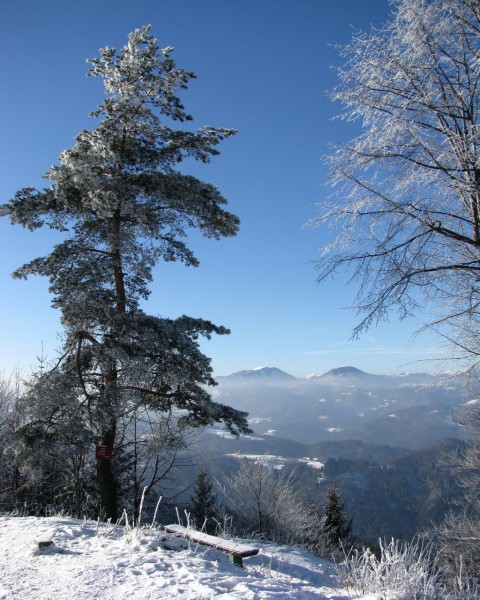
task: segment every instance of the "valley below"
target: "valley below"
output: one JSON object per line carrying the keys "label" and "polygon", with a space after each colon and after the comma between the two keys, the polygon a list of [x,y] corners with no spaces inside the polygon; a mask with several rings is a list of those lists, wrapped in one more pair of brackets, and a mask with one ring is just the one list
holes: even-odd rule
{"label": "valley below", "polygon": [[450,376],[419,373],[390,376],[369,374],[352,367],[341,367],[319,376],[299,379],[275,368],[262,368],[218,378],[219,384],[214,393],[215,400],[249,412],[249,424],[254,433],[236,438],[221,428],[205,428],[197,440],[195,463],[206,465],[211,476],[218,481],[238,470],[241,461],[261,462],[276,471],[292,471],[298,496],[321,506],[327,489],[333,484],[339,489],[356,536],[365,543],[374,545],[379,537],[409,539],[443,518],[461,492],[448,466],[449,453],[461,451],[469,437],[469,431],[456,420],[462,413],[477,402],[468,392],[464,381]]}

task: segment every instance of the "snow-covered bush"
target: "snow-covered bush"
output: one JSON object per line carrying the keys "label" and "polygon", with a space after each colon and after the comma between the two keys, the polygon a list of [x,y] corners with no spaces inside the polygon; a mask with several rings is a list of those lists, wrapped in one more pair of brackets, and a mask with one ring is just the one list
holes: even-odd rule
{"label": "snow-covered bush", "polygon": [[19,484],[19,477],[15,462],[15,450],[13,446],[16,430],[22,424],[24,416],[19,405],[19,399],[21,395],[21,384],[20,373],[16,372],[8,376],[0,372],[0,512],[9,513],[13,511],[20,512],[21,508],[16,503],[15,495]]}
{"label": "snow-covered bush", "polygon": [[363,551],[353,550],[346,556],[344,562],[338,566],[342,585],[361,594],[378,593],[385,600],[389,598],[397,600],[437,600],[439,596],[439,581],[440,575],[429,547],[417,542],[403,543],[393,539],[389,543],[380,539],[380,557],[375,556],[369,549]]}

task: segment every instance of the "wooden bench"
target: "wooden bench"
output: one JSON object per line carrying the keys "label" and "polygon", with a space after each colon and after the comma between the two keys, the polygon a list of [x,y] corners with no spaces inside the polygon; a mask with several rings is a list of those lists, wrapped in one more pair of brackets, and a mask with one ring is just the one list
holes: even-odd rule
{"label": "wooden bench", "polygon": [[253,556],[259,554],[259,549],[254,547],[249,546],[230,540],[223,539],[179,525],[178,524],[164,526],[165,531],[178,535],[184,538],[200,544],[208,546],[224,552],[230,555],[230,559],[232,563],[243,568],[243,558]]}

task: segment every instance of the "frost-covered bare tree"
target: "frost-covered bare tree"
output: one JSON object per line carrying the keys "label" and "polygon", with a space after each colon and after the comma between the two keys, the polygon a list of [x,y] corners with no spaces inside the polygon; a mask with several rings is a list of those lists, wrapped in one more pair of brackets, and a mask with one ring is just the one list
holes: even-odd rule
{"label": "frost-covered bare tree", "polygon": [[301,543],[305,541],[307,531],[312,525],[312,516],[303,504],[295,491],[293,475],[292,471],[274,469],[263,460],[253,463],[248,460],[242,460],[237,472],[232,475],[225,475],[221,481],[217,481],[220,490],[228,513],[233,517],[235,526],[241,530],[244,535],[260,536],[283,543]]}
{"label": "frost-covered bare tree", "polygon": [[[121,475],[125,482],[123,486],[125,498],[124,505],[133,506],[133,516],[136,523],[141,518],[151,518],[156,510],[159,499],[162,498],[162,505],[171,500],[171,495],[176,496],[178,492],[175,485],[176,477],[181,469],[191,466],[192,460],[189,452],[192,430],[178,425],[178,416],[172,413],[162,413],[140,406],[135,408],[133,413],[124,417],[118,425],[118,448],[123,457]],[[139,515],[141,506],[143,515]]]}
{"label": "frost-covered bare tree", "polygon": [[480,94],[480,4],[475,0],[394,0],[391,20],[380,29],[356,34],[348,45],[340,50],[346,62],[338,71],[340,82],[332,97],[344,105],[343,120],[360,123],[362,133],[351,142],[337,147],[330,157],[331,183],[336,187],[334,200],[320,206],[320,214],[310,222],[316,227],[327,223],[335,230],[334,239],[325,249],[317,264],[320,282],[347,266],[360,287],[354,305],[361,317],[354,331],[354,337],[397,310],[401,319],[415,313],[428,303],[434,315],[425,323],[455,344],[459,357],[475,363],[480,353],[477,324],[480,305],[480,147],[479,124]]}
{"label": "frost-covered bare tree", "polygon": [[[362,130],[357,138],[341,146],[330,156],[331,182],[335,187],[334,200],[321,206],[319,216],[311,221],[313,225],[329,224],[334,230],[334,238],[317,262],[321,281],[347,267],[360,288],[354,304],[361,317],[353,335],[358,335],[397,309],[400,319],[419,312],[428,304],[432,317],[427,317],[425,326],[439,333],[451,346],[453,354],[475,373],[480,357],[480,54],[480,3],[476,0],[392,0],[394,11],[389,23],[369,33],[360,33],[341,51],[346,63],[338,71],[340,82],[332,97],[344,105],[343,120],[359,123]],[[461,556],[460,544],[475,564],[473,573],[478,574],[478,555],[467,547],[478,547],[478,512],[473,519],[466,513],[459,518],[452,514],[436,533],[444,541],[443,554],[455,560]],[[480,456],[474,445],[462,459],[471,462],[468,471],[463,472],[476,487],[467,490],[467,501],[478,493],[478,470]],[[459,565],[454,563],[453,572],[457,577]]]}
{"label": "frost-covered bare tree", "polygon": [[469,405],[459,419],[462,424],[472,430],[473,438],[465,448],[445,458],[446,464],[456,477],[463,494],[456,502],[457,507],[453,507],[440,524],[435,525],[429,533],[431,538],[435,540],[439,559],[445,578],[451,587],[464,597],[469,597],[466,593],[471,583],[470,578],[475,577],[477,582],[480,569],[480,407],[476,405]]}
{"label": "frost-covered bare tree", "polygon": [[472,437],[465,449],[449,456],[446,462],[456,477],[460,486],[464,492],[462,503],[468,513],[473,514],[477,514],[480,518],[480,407],[476,404],[468,404],[457,416],[457,422],[470,430]]}
{"label": "frost-covered bare tree", "polygon": [[[208,162],[222,140],[234,134],[234,130],[205,127],[193,132],[183,126],[191,119],[178,97],[194,75],[176,66],[170,48],[160,49],[148,26],[130,33],[127,45],[119,51],[110,47],[102,48],[100,57],[91,59],[89,75],[103,78],[106,97],[92,116],[100,120],[96,129],[80,132],[73,147],[60,154],[59,165],[51,167],[45,176],[52,184],[44,190],[22,189],[0,211],[31,231],[44,225],[65,233],[64,240],[55,246],[48,256],[34,259],[14,272],[17,278],[39,275],[49,278],[54,307],[60,310],[66,339],[57,365],[34,380],[27,393],[31,405],[39,408],[24,428],[25,438],[31,445],[62,438],[64,431],[76,436],[90,457],[96,445],[109,449],[96,462],[97,480],[105,516],[115,521],[118,515],[118,420],[140,406],[159,412],[179,411],[180,424],[198,426],[221,421],[234,433],[248,430],[245,414],[214,402],[205,387],[214,384],[210,360],[199,351],[198,337],[229,333],[227,329],[205,320],[183,316],[175,320],[146,315],[140,303],[148,298],[153,268],[160,260],[181,261],[188,266],[198,266],[198,261],[184,240],[193,227],[207,237],[216,239],[237,234],[239,219],[222,208],[226,201],[215,187],[174,169],[186,157]],[[175,121],[182,126],[174,130]],[[107,457],[113,447],[113,458]]]}

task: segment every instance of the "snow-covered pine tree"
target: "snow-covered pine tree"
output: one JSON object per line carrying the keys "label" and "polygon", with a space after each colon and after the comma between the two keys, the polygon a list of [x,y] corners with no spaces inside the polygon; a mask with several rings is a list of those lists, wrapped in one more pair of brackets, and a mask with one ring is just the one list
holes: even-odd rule
{"label": "snow-covered pine tree", "polygon": [[[212,401],[204,386],[214,384],[210,360],[199,351],[198,338],[229,331],[208,321],[185,316],[172,320],[146,315],[139,303],[148,298],[153,266],[160,260],[181,262],[197,267],[198,261],[184,240],[191,228],[197,228],[209,239],[236,235],[240,220],[222,208],[226,201],[215,187],[174,169],[187,156],[207,163],[221,140],[234,134],[234,130],[205,127],[195,132],[172,128],[173,123],[191,121],[178,96],[194,75],[177,67],[171,55],[173,48],[160,49],[148,26],[130,33],[127,45],[119,51],[110,47],[102,48],[100,58],[91,59],[89,75],[103,78],[106,98],[91,115],[101,120],[95,130],[80,132],[73,147],[61,153],[58,166],[52,166],[45,176],[52,184],[44,190],[22,189],[0,211],[13,222],[33,230],[44,225],[65,233],[64,241],[56,245],[48,256],[32,260],[13,273],[18,279],[37,274],[49,278],[54,307],[61,311],[66,340],[57,366],[33,384],[28,394],[40,409],[31,417],[30,430],[39,436],[61,436],[62,428],[76,419],[79,428],[88,430],[97,444],[115,448],[118,419],[140,405],[162,412],[180,410],[182,423],[199,427],[220,420],[233,433],[248,431],[246,414]],[[105,518],[117,519],[117,482],[113,460],[97,460],[98,481]],[[42,407],[44,386],[49,387],[48,410]]]}

